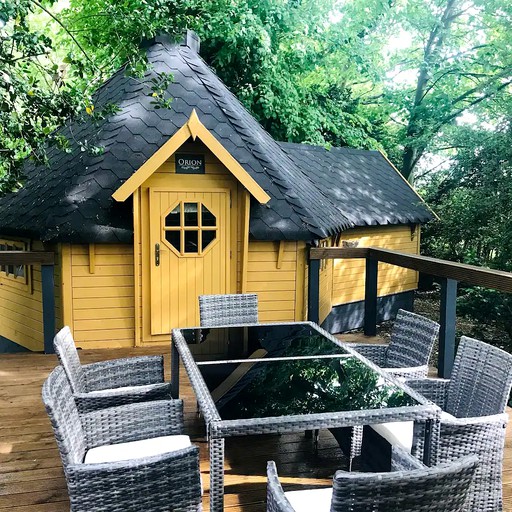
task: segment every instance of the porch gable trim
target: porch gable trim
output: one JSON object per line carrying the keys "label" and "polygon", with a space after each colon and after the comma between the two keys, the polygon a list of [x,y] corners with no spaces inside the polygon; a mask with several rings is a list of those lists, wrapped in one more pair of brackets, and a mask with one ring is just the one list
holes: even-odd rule
{"label": "porch gable trim", "polygon": [[270,196],[264,190],[201,122],[194,108],[188,121],[120,187],[116,190],[112,196],[117,202],[123,202],[131,195],[174,153],[191,137],[195,141],[198,137],[205,145],[249,192],[257,200],[262,204],[266,204],[270,200]]}

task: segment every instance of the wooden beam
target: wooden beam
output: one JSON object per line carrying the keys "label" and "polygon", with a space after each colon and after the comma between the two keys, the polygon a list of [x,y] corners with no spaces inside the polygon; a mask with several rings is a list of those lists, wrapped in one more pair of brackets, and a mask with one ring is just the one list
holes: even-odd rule
{"label": "wooden beam", "polygon": [[369,248],[348,248],[329,247],[325,248],[311,248],[309,256],[311,260],[330,259],[342,259],[365,258],[368,256]]}
{"label": "wooden beam", "polygon": [[278,254],[276,266],[277,269],[279,269],[283,266],[282,265],[284,254],[285,242],[286,241],[283,240],[279,241],[278,250]]}
{"label": "wooden beam", "polygon": [[89,273],[94,275],[95,271],[95,245],[94,243],[90,243],[88,248],[89,256]]}
{"label": "wooden beam", "polygon": [[378,284],[378,260],[367,258],[366,261],[365,284],[364,320],[364,334],[368,336],[375,336],[377,332],[377,318]]}
{"label": "wooden beam", "polygon": [[241,259],[241,293],[247,293],[248,269],[249,238],[250,210],[250,195],[248,191],[244,190],[243,192],[242,211],[243,218],[242,219],[242,239],[241,252],[242,250]]}
{"label": "wooden beam", "polygon": [[34,264],[51,265],[55,264],[55,256],[53,252],[33,251],[0,251],[0,265],[32,265]]}
{"label": "wooden beam", "polygon": [[444,378],[450,378],[451,373],[455,356],[456,318],[457,281],[444,278],[441,283],[440,318],[439,346],[438,361],[438,376]]}
{"label": "wooden beam", "polygon": [[41,266],[42,290],[43,327],[44,339],[44,352],[47,354],[54,354],[53,340],[56,333],[55,324],[55,304],[54,281],[54,264],[45,264]]}
{"label": "wooden beam", "polygon": [[315,323],[319,323],[319,300],[320,260],[314,259],[309,262],[308,292],[308,320]]}
{"label": "wooden beam", "polygon": [[430,275],[452,279],[456,281],[468,284],[481,286],[494,289],[505,292],[512,292],[512,273],[502,271],[487,269],[480,267],[423,256],[382,249],[369,248],[369,256],[380,261],[423,272]]}
{"label": "wooden beam", "polygon": [[368,248],[311,248],[310,253],[310,260],[329,259],[371,258],[386,263],[418,271],[438,277],[446,278],[472,285],[476,285],[494,289],[504,292],[512,292],[512,273],[470,265],[408,253],[372,247]]}

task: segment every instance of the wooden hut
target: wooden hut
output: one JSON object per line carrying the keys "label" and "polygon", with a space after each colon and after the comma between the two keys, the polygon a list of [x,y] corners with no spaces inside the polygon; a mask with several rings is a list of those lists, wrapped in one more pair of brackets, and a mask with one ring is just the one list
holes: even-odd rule
{"label": "wooden hut", "polygon": [[[171,328],[198,325],[198,294],[257,292],[261,321],[297,321],[306,319],[308,246],[378,246],[418,253],[421,224],[433,216],[412,188],[380,152],[275,142],[198,55],[199,41],[190,31],[182,44],[171,43],[166,37],[157,37],[147,49],[149,67],[143,79],[128,77],[123,68],[99,88],[94,98],[94,113],[68,122],[58,133],[69,141],[69,151],[54,147],[48,148],[48,165],[26,163],[26,184],[20,191],[0,199],[0,249],[47,250],[56,252],[55,309],[56,325],[69,324],[80,347],[120,347],[168,342]],[[43,348],[41,275],[36,268],[0,266],[0,340],[35,350]],[[333,332],[356,327],[361,323],[364,277],[364,261],[337,260],[322,263],[320,281],[320,321]],[[390,266],[379,271],[379,291],[383,316],[390,315],[396,307],[410,305],[412,292],[417,284],[417,273]],[[173,99],[169,108],[156,108],[152,80],[162,73],[173,74],[165,96]],[[110,105],[117,105],[117,111],[103,119],[98,114]]]}

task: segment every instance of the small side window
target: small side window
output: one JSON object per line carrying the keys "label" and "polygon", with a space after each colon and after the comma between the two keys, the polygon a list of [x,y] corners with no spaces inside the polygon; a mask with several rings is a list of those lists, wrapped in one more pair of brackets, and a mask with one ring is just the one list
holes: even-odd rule
{"label": "small side window", "polygon": [[[0,279],[6,283],[10,282],[25,285],[28,283],[28,273],[26,265],[18,265],[14,264],[0,264]],[[26,242],[5,240],[0,240],[0,252],[11,251],[27,251],[27,246]]]}

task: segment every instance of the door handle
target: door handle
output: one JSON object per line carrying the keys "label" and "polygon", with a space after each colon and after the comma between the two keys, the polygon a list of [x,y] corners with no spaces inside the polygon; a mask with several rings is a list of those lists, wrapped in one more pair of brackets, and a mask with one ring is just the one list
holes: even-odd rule
{"label": "door handle", "polygon": [[160,245],[161,244],[157,243],[155,245],[155,265],[158,266],[160,265]]}

